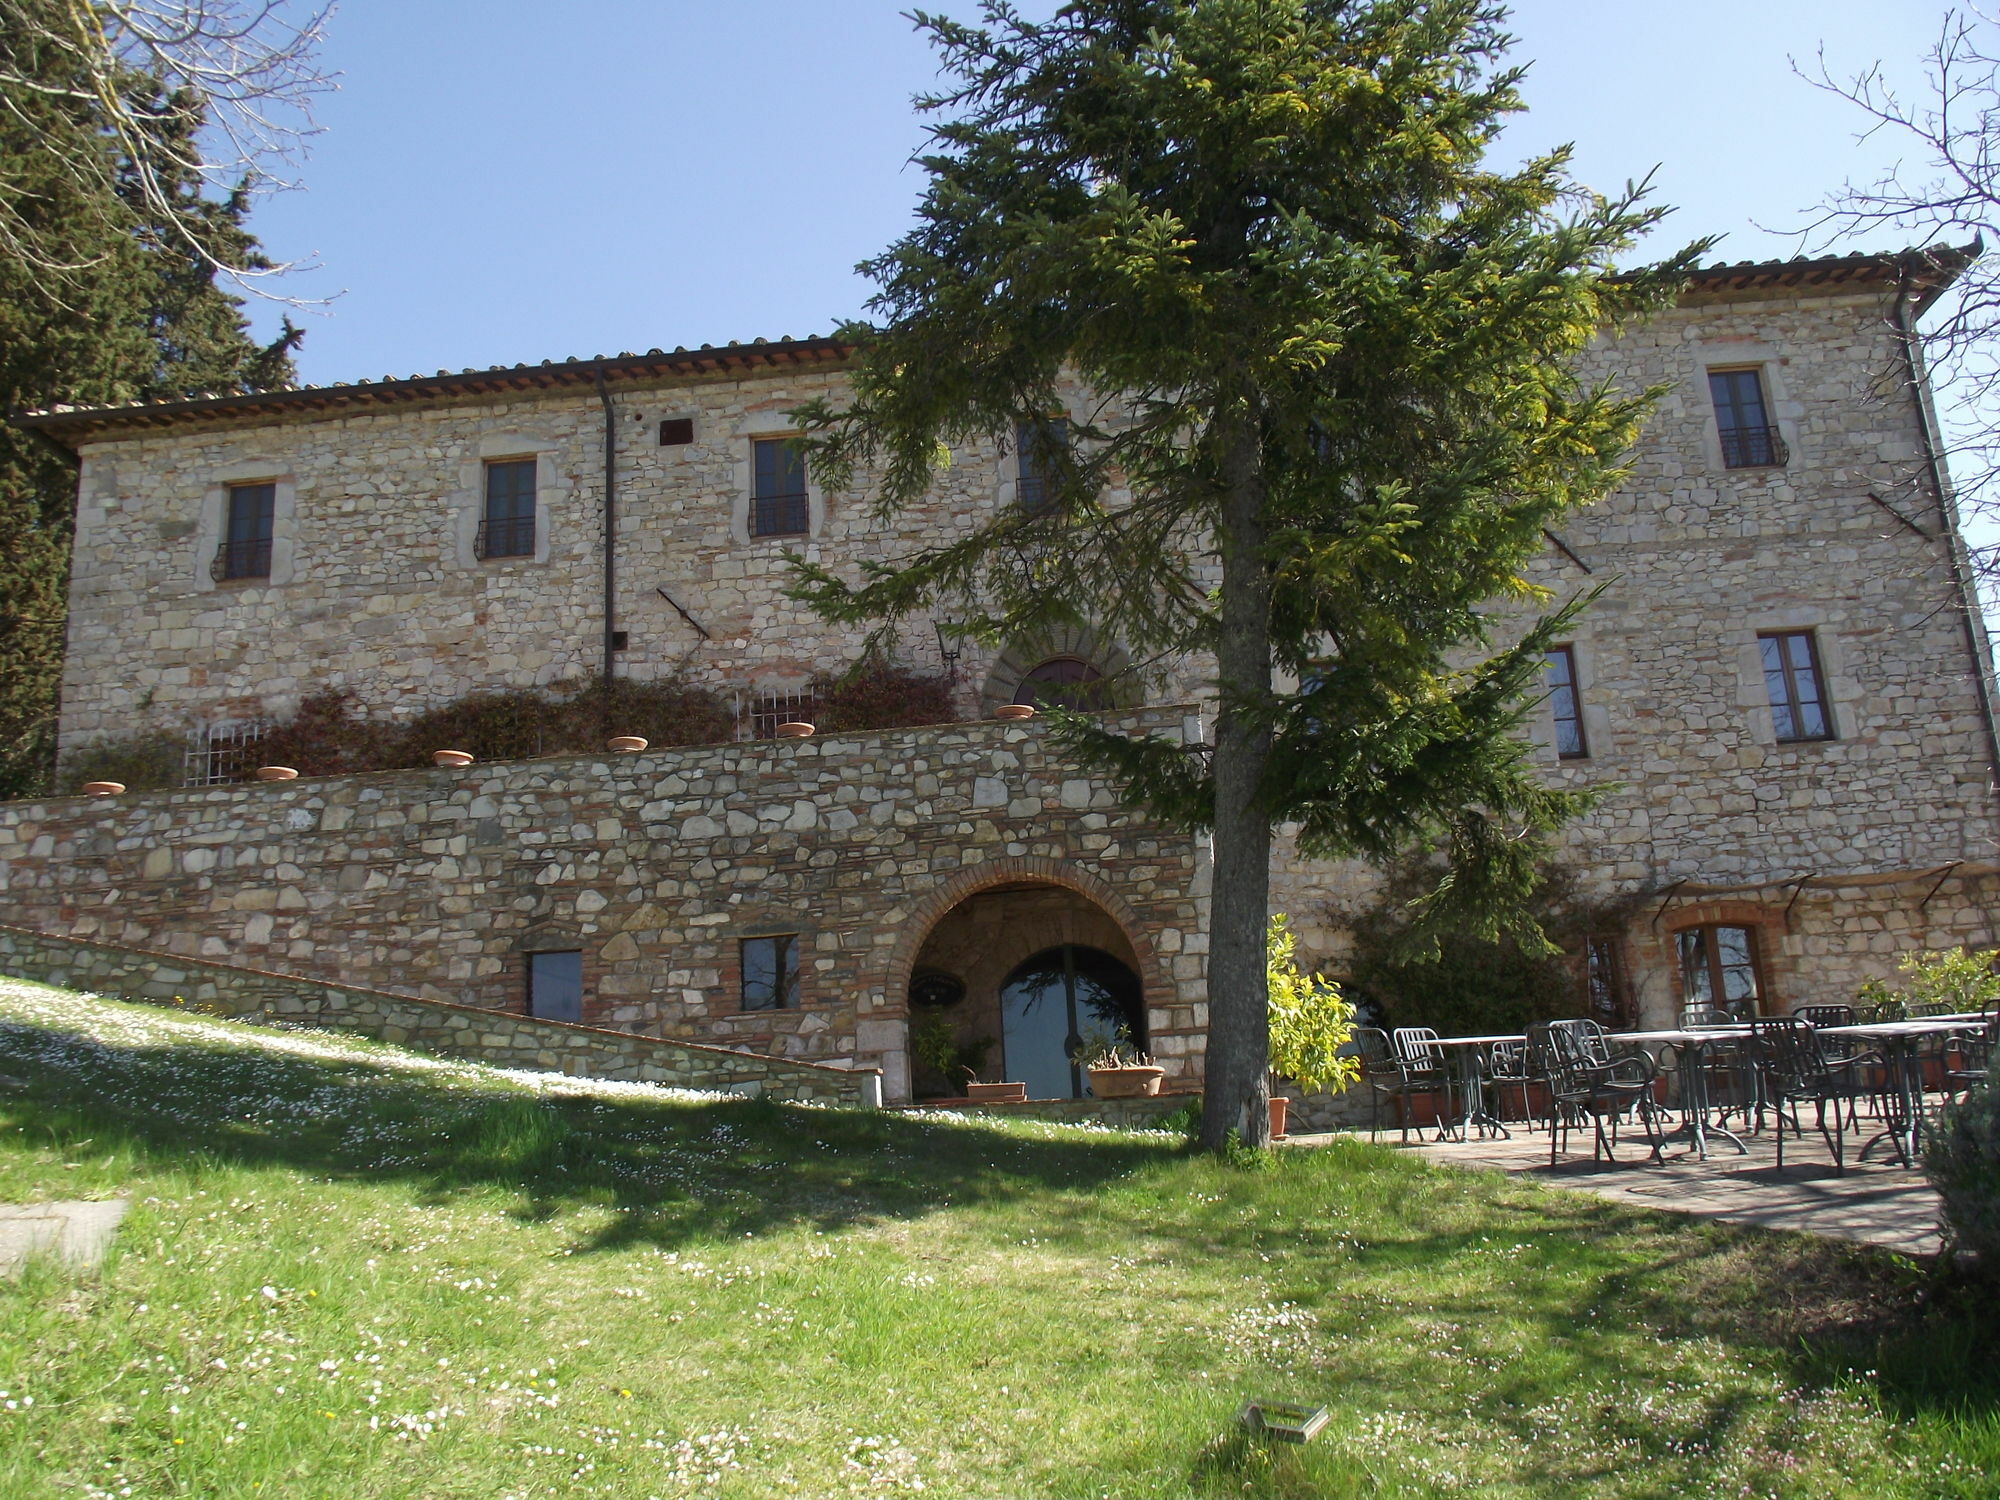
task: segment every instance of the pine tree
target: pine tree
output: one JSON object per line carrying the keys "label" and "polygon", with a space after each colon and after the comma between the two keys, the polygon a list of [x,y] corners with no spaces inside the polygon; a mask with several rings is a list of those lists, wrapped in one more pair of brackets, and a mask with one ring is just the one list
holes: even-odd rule
{"label": "pine tree", "polygon": [[[0,411],[183,395],[210,389],[269,388],[292,380],[288,354],[299,336],[289,323],[269,346],[250,339],[238,299],[216,284],[214,269],[182,233],[169,231],[138,194],[119,191],[125,171],[74,58],[20,20],[26,0],[16,0],[0,30],[0,72],[35,80],[41,87],[10,89],[0,113],[0,211],[9,232],[0,243]],[[43,790],[52,766],[76,473],[67,453],[35,434],[0,423],[0,798]],[[248,205],[241,194],[220,200],[204,197],[191,175],[177,186],[177,205],[221,256],[257,257],[255,242],[242,225]],[[134,73],[118,80],[163,132],[192,133],[200,119],[184,102],[171,109],[152,80]]]}
{"label": "pine tree", "polygon": [[857,621],[944,610],[993,642],[1066,622],[1147,652],[1202,652],[1215,662],[1216,744],[1205,759],[1164,738],[1127,738],[1059,714],[1057,732],[1158,815],[1213,835],[1204,1144],[1264,1141],[1268,1036],[1265,943],[1273,823],[1297,821],[1307,853],[1385,858],[1413,846],[1442,845],[1450,870],[1430,900],[1433,922],[1483,931],[1518,925],[1539,839],[1581,804],[1537,784],[1515,733],[1557,615],[1505,648],[1496,622],[1544,600],[1521,572],[1559,516],[1611,487],[1648,396],[1583,385],[1573,360],[1598,331],[1665,303],[1702,246],[1647,271],[1615,275],[1612,259],[1661,216],[1636,189],[1609,201],[1575,187],[1559,150],[1505,172],[1484,164],[1501,124],[1521,107],[1500,8],[1486,0],[1074,0],[1043,24],[993,0],[980,27],[923,14],[954,86],[922,103],[938,115],[919,226],[863,270],[880,284],[870,323],[842,330],[860,349],[849,404],[803,408],[814,463],[833,486],[878,463],[884,516],[919,500],[956,443],[991,439],[1063,409],[1066,382],[1103,394],[1097,413],[1044,455],[1055,474],[1047,504],[996,515],[954,542],[873,566],[857,581],[795,559],[797,593],[830,618]]}

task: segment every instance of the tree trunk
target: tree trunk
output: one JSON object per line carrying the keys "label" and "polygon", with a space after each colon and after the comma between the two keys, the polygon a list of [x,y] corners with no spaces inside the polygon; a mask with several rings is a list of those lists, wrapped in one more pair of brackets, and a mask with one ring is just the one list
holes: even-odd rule
{"label": "tree trunk", "polygon": [[1259,795],[1271,744],[1271,569],[1266,547],[1260,444],[1255,415],[1246,411],[1232,420],[1222,461],[1227,489],[1220,511],[1217,540],[1222,563],[1218,668],[1220,699],[1213,755],[1215,803],[1208,990],[1209,1001],[1201,1145],[1211,1151],[1222,1149],[1232,1130],[1247,1147],[1268,1144],[1268,983],[1266,958],[1271,830]]}

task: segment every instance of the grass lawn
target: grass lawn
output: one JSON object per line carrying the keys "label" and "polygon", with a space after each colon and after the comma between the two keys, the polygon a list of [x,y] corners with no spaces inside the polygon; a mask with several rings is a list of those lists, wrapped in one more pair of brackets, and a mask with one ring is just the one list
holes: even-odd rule
{"label": "grass lawn", "polygon": [[[1260,1169],[1192,1157],[1164,1136],[804,1108],[490,1072],[334,1036],[272,1032],[0,980],[0,1202],[129,1194],[134,1205],[100,1273],[37,1264],[0,1291],[0,1496],[447,1497],[925,1494],[980,1497],[1249,1495],[2000,1496],[2000,1311],[1874,1252],[1680,1220],[1488,1175],[1446,1172],[1362,1143],[1280,1154]],[[1244,1440],[1234,1415],[1249,1396],[1326,1403],[1333,1424],[1305,1449]]]}

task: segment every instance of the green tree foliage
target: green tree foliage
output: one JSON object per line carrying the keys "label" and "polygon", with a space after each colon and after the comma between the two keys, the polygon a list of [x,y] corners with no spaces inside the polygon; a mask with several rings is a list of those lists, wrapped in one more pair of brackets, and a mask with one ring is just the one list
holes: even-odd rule
{"label": "green tree foliage", "polygon": [[[239,300],[215,284],[215,259],[263,265],[244,223],[244,195],[209,198],[191,170],[171,185],[178,223],[166,223],[139,189],[104,124],[98,85],[73,52],[51,44],[37,14],[61,20],[58,0],[10,0],[0,14],[0,75],[35,85],[11,84],[0,104],[0,327],[0,411],[177,396],[210,389],[267,388],[292,380],[288,355],[299,334],[288,324],[275,342],[261,346],[249,336]],[[54,715],[60,676],[75,474],[70,457],[37,435],[0,424],[0,797],[41,790],[52,768]],[[190,140],[201,124],[199,110],[143,73],[126,71],[109,80],[163,139]]]}
{"label": "green tree foliage", "polygon": [[1440,843],[1450,863],[1426,910],[1435,929],[1501,930],[1532,880],[1537,838],[1580,805],[1531,776],[1514,732],[1554,623],[1496,650],[1493,602],[1546,603],[1521,574],[1556,519],[1613,486],[1647,398],[1583,384],[1572,360],[1597,331],[1666,303],[1702,246],[1642,272],[1615,275],[1613,259],[1660,216],[1634,189],[1610,201],[1577,188],[1560,149],[1505,171],[1484,164],[1501,125],[1521,107],[1500,7],[1485,0],[1075,0],[1039,23],[994,0],[979,27],[922,15],[947,69],[918,227],[863,270],[879,283],[872,324],[842,330],[861,350],[850,403],[803,410],[821,477],[844,486],[861,463],[880,463],[884,515],[919,501],[952,447],[1070,410],[1075,443],[1050,447],[1048,503],[995,515],[947,544],[873,565],[857,580],[799,562],[797,592],[835,620],[896,619],[942,607],[989,641],[1068,623],[1148,654],[1202,651],[1216,662],[1215,753],[1197,758],[1167,738],[1127,739],[1057,714],[1059,732],[1164,818],[1214,831],[1205,1145],[1266,1139],[1268,869],[1273,822],[1296,821],[1307,853],[1381,858]]}
{"label": "green tree foliage", "polygon": [[1412,859],[1391,865],[1376,901],[1345,919],[1353,947],[1344,970],[1353,994],[1373,1007],[1377,1023],[1390,1026],[1429,1026],[1446,1035],[1519,1032],[1535,1021],[1587,1015],[1609,1026],[1627,1020],[1632,1000],[1616,975],[1607,976],[1608,993],[1596,998],[1587,993],[1582,968],[1585,945],[1593,935],[1617,935],[1630,917],[1630,900],[1592,901],[1581,896],[1568,866],[1544,863],[1522,906],[1535,925],[1532,932],[1504,931],[1489,936],[1470,932],[1432,933],[1423,909],[1442,872],[1434,859]]}

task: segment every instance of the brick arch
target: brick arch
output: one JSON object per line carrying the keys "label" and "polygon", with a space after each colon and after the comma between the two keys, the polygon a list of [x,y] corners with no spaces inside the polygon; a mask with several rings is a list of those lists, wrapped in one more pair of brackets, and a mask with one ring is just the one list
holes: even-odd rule
{"label": "brick arch", "polygon": [[959,873],[941,883],[906,916],[883,973],[884,997],[889,1013],[908,1016],[908,985],[918,956],[936,924],[954,908],[982,892],[1003,885],[1028,883],[1061,887],[1093,903],[1111,917],[1132,945],[1142,989],[1142,1001],[1150,1010],[1173,993],[1147,924],[1106,881],[1068,862],[1043,856],[996,859]]}
{"label": "brick arch", "polygon": [[1782,1013],[1799,999],[1793,993],[1794,965],[1784,941],[1790,929],[1785,906],[1737,897],[1696,900],[1669,910],[1661,920],[1657,938],[1659,960],[1672,985],[1675,1004],[1680,1004],[1678,960],[1675,945],[1675,934],[1692,927],[1711,925],[1739,926],[1756,932],[1757,968],[1766,1006],[1772,1013]]}

